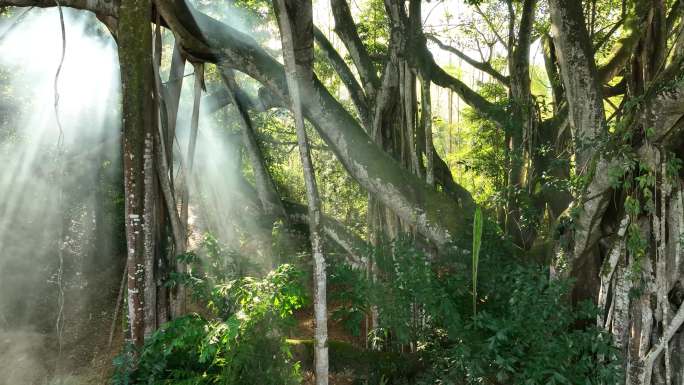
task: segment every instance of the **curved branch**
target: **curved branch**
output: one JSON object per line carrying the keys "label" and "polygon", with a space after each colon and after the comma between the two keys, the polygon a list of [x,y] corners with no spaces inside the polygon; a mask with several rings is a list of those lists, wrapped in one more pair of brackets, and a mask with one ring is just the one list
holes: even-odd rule
{"label": "curved branch", "polygon": [[[60,0],[60,6],[90,11],[101,17],[118,17],[119,1],[93,0]],[[0,6],[31,7],[48,8],[57,6],[53,0],[0,0]]]}
{"label": "curved branch", "polygon": [[598,78],[600,82],[605,83],[609,82],[612,78],[616,76],[628,61],[632,54],[642,35],[646,30],[649,19],[647,2],[641,0],[636,2],[635,8],[632,14],[628,16],[624,26],[628,32],[626,36],[622,37],[619,41],[619,45],[609,60],[602,66],[598,70]]}
{"label": "curved branch", "polygon": [[487,118],[492,120],[501,126],[508,125],[508,117],[504,110],[497,105],[488,101],[478,93],[473,90],[460,80],[450,75],[435,63],[432,55],[428,53],[429,57],[425,55],[422,57],[425,59],[421,64],[422,68],[430,74],[430,79],[437,85],[451,90],[459,96],[466,104],[475,109],[478,113]]}
{"label": "curved branch", "polygon": [[509,49],[509,45],[508,44],[500,35],[495,27],[493,23],[484,13],[479,6],[480,5],[475,4],[475,8],[477,13],[481,16],[489,27],[491,31],[492,31],[499,43],[507,49]]}
{"label": "curved branch", "polygon": [[316,27],[314,27],[314,38],[330,64],[335,70],[346,87],[352,99],[363,124],[367,129],[371,125],[369,108],[367,99],[361,86],[356,80],[351,70],[324,34]]}
{"label": "curved branch", "polygon": [[373,100],[380,82],[373,63],[357,32],[353,18],[346,0],[331,0],[330,3],[335,23],[335,31],[342,41],[347,49],[356,67],[366,92],[366,97]]}
{"label": "curved branch", "polygon": [[509,88],[510,84],[510,78],[507,76],[505,76],[498,71],[492,67],[490,63],[477,61],[471,58],[463,52],[452,46],[447,45],[442,42],[434,36],[429,34],[425,37],[438,45],[440,49],[450,52],[454,54],[465,61],[473,67],[490,75]]}

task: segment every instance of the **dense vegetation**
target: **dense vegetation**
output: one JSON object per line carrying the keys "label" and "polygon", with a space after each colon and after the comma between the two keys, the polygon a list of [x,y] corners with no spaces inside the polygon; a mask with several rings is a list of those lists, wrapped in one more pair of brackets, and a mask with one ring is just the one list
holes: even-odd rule
{"label": "dense vegetation", "polygon": [[684,384],[684,169],[684,1],[678,0],[329,0],[90,0],[0,0],[0,161],[7,165],[0,181],[0,339],[12,348],[0,354],[0,377],[16,383],[143,385],[147,384]]}

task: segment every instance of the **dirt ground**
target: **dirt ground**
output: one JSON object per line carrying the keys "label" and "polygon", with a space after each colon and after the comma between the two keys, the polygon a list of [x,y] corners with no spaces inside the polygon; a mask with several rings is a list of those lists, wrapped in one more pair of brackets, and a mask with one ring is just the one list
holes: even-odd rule
{"label": "dirt ground", "polygon": [[[366,333],[362,330],[359,337],[351,335],[340,323],[332,321],[332,312],[341,305],[332,303],[328,313],[328,336],[329,340],[345,342],[356,346],[360,349],[364,348],[365,342],[363,337]],[[307,308],[295,314],[297,322],[297,326],[290,338],[295,339],[308,340],[313,339],[314,333],[314,328],[313,309]],[[330,373],[329,382],[330,385],[352,385],[355,378],[354,374],[350,372],[344,372],[340,373]],[[315,381],[314,374],[310,371],[305,371],[303,374],[304,379],[301,385],[314,385]]]}
{"label": "dirt ground", "polygon": [[[44,325],[54,324],[56,320],[36,320],[36,324],[43,325],[42,330],[34,325],[28,325],[20,330],[0,330],[0,383],[10,385],[104,385],[112,370],[112,360],[121,348],[121,308],[114,328],[118,329],[110,347],[109,339],[119,287],[120,273],[113,268],[95,274],[81,284],[68,287],[65,292],[64,321],[61,352],[58,343],[56,327],[49,328]],[[46,311],[45,316],[52,318],[52,313]]]}

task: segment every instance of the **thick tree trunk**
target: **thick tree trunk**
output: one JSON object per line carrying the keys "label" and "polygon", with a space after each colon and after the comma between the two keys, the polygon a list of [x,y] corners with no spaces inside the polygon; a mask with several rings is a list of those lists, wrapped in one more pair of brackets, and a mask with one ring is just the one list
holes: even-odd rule
{"label": "thick tree trunk", "polygon": [[569,116],[574,135],[578,173],[588,173],[589,163],[595,151],[594,141],[605,132],[605,121],[601,89],[593,56],[593,52],[584,20],[581,4],[576,2],[568,2],[557,0],[550,0],[550,4],[553,36],[556,48],[556,55],[561,68],[561,73],[569,106]]}
{"label": "thick tree trunk", "polygon": [[[641,97],[641,104],[622,118],[625,128],[633,133],[632,148],[622,151],[621,155],[632,152],[637,166],[624,165],[616,155],[613,160],[602,156],[599,138],[606,133],[600,85],[600,76],[595,69],[581,9],[576,2],[551,1],[552,20],[555,31],[555,41],[570,112],[570,122],[574,130],[578,172],[591,178],[584,194],[576,204],[580,210],[574,224],[573,245],[570,258],[572,275],[578,278],[574,291],[576,298],[592,297],[598,292],[598,303],[603,313],[597,323],[613,334],[616,346],[624,355],[626,384],[634,385],[682,383],[682,352],[684,335],[680,331],[684,319],[684,308],[681,304],[681,290],[683,271],[681,259],[682,209],[682,176],[667,170],[672,151],[681,152],[681,133],[683,128],[682,85],[661,90],[645,86],[662,74],[665,82],[674,64],[659,73],[652,71],[662,59],[657,48],[642,44],[633,57],[628,97]],[[644,27],[650,43],[663,45],[658,37],[663,23],[662,12],[658,18],[659,2],[654,2],[649,24]],[[609,177],[608,170],[622,169],[624,174],[618,196],[611,191],[616,182]],[[617,213],[623,217],[619,224],[615,218]],[[603,258],[601,269],[596,266]],[[644,89],[651,91],[641,95]]]}
{"label": "thick tree trunk", "polygon": [[509,171],[507,185],[507,204],[506,231],[512,238],[516,244],[525,249],[530,247],[535,237],[536,231],[534,224],[526,225],[526,219],[523,214],[524,196],[530,194],[528,183],[533,185],[536,181],[531,178],[531,168],[527,161],[531,159],[537,149],[535,141],[538,134],[536,109],[531,92],[529,62],[532,29],[533,25],[536,0],[525,0],[523,5],[519,29],[516,37],[514,28],[515,22],[515,16],[512,10],[512,2],[508,0],[510,11],[509,49],[510,97],[512,106],[513,118],[507,128],[508,136]]}
{"label": "thick tree trunk", "polygon": [[608,172],[611,165],[599,152],[596,143],[600,136],[606,134],[606,124],[601,90],[588,33],[586,28],[581,3],[552,0],[550,6],[554,40],[569,109],[570,124],[573,131],[577,175],[593,176],[585,189],[583,196],[576,204],[581,208],[573,226],[573,249],[567,254],[568,270],[577,280],[573,296],[575,301],[588,298],[594,298],[598,290],[598,272],[600,261],[598,242],[601,235],[599,228],[600,221],[607,208],[611,183]]}
{"label": "thick tree trunk", "polygon": [[153,175],[149,175],[152,167],[150,156],[153,123],[151,61],[152,43],[150,26],[151,8],[149,1],[123,0],[119,8],[118,39],[119,57],[121,69],[123,110],[123,156],[128,278],[127,282],[128,312],[131,342],[138,347],[142,345],[145,331],[149,329],[145,322],[151,322],[150,315],[144,311],[146,305],[143,295],[143,289],[149,289],[145,268],[154,257],[150,242],[153,235],[149,216],[151,207],[152,198],[146,190]]}

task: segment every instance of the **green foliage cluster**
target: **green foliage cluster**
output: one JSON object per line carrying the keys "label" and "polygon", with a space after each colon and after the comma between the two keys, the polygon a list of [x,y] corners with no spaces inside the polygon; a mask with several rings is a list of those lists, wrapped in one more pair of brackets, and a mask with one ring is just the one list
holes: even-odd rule
{"label": "green foliage cluster", "polygon": [[[494,207],[504,201],[507,171],[505,144],[505,131],[501,127],[478,115],[471,108],[467,107],[463,109],[463,119],[453,125],[440,119],[435,122],[435,128],[440,134],[436,135],[436,148],[443,156],[452,171],[455,181],[467,188],[478,202],[488,207]],[[491,84],[486,87],[486,91],[493,97],[505,95],[506,90],[497,85]]]}
{"label": "green foliage cluster", "polygon": [[328,299],[331,305],[340,305],[333,308],[331,315],[332,320],[341,324],[352,335],[356,337],[361,335],[361,326],[363,321],[370,310],[370,306],[368,294],[370,288],[369,283],[361,273],[346,263],[332,263],[327,272],[328,276],[327,282],[328,286]]}
{"label": "green foliage cluster", "polygon": [[[305,304],[306,298],[301,281],[303,273],[291,265],[282,265],[262,279],[246,277],[229,280],[212,285],[196,284],[193,288],[200,291],[213,315],[208,317],[193,313],[165,324],[150,337],[139,352],[126,351],[115,360],[117,371],[113,379],[113,385],[146,384],[267,384],[278,385],[297,384],[301,381],[299,363],[294,360],[284,337],[286,330],[293,325],[293,312]],[[207,280],[203,277],[195,280]]]}
{"label": "green foliage cluster", "polygon": [[390,30],[390,24],[387,18],[385,4],[383,0],[370,0],[361,6],[357,28],[359,35],[371,58],[379,69],[382,67],[384,59],[388,53],[388,49]]}
{"label": "green foliage cluster", "polygon": [[602,384],[618,382],[620,360],[608,334],[595,327],[577,328],[578,323],[596,318],[597,311],[589,302],[573,309],[568,300],[570,281],[549,279],[548,269],[518,262],[502,244],[492,226],[485,222],[478,266],[476,300],[478,313],[473,316],[473,275],[467,262],[472,260],[467,251],[439,260],[428,261],[411,240],[405,239],[376,248],[371,256],[379,271],[374,282],[368,282],[362,272],[357,272],[355,280],[348,273],[345,279],[349,282],[357,282],[347,295],[349,299],[361,297],[353,291],[369,287],[369,300],[361,303],[360,308],[378,307],[380,328],[369,335],[374,348],[392,351],[414,350],[422,361],[424,369],[418,377],[410,380],[412,384]]}

